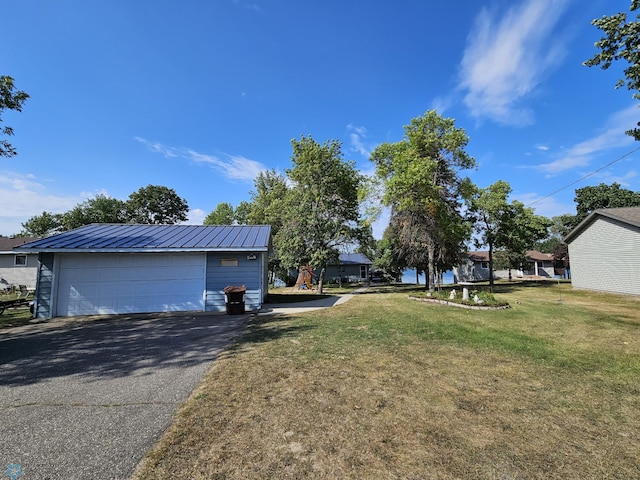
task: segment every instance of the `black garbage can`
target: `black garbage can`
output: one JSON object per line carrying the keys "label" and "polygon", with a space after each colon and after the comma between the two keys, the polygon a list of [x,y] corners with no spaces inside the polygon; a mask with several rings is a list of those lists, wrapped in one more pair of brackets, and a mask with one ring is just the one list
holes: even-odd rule
{"label": "black garbage can", "polygon": [[246,286],[228,286],[224,288],[224,292],[226,296],[226,314],[233,315],[242,314],[245,312],[245,308],[244,295],[246,291]]}

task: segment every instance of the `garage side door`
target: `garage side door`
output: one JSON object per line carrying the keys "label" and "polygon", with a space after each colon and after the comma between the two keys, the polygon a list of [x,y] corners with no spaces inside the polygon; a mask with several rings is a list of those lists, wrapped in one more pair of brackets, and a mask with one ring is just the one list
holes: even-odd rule
{"label": "garage side door", "polygon": [[205,273],[205,254],[151,254],[101,254],[91,253],[85,254],[61,255],[58,271],[57,305],[56,312],[57,316],[175,311],[204,310],[203,296]]}

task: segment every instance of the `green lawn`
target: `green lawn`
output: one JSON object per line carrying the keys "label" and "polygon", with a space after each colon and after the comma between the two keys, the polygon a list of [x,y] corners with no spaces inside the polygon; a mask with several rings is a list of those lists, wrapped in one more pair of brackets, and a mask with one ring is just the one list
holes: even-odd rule
{"label": "green lawn", "polygon": [[[0,316],[0,330],[8,328],[28,324],[31,319],[31,314],[28,306],[17,308],[13,308],[5,309],[3,313]],[[4,301],[13,300],[18,298],[17,294],[0,294],[0,301]]]}
{"label": "green lawn", "polygon": [[293,316],[254,317],[247,335],[216,362],[204,381],[178,413],[175,423],[151,452],[136,478],[247,479],[349,478],[354,479],[640,479],[640,299],[575,291],[568,285],[552,283],[498,285],[495,296],[512,304],[510,310],[474,311],[408,300],[410,288],[380,287],[331,309]]}

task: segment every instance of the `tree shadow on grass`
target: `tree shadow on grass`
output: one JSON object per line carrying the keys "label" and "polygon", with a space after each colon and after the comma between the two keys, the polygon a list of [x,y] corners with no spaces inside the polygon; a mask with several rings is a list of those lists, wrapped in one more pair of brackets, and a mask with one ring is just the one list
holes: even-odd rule
{"label": "tree shadow on grass", "polygon": [[254,315],[251,320],[244,334],[232,345],[226,350],[230,352],[239,351],[251,344],[262,344],[282,338],[297,336],[301,332],[312,330],[316,327],[309,325],[292,325],[292,321],[297,317],[290,315],[284,315],[275,314],[271,315],[261,316]]}

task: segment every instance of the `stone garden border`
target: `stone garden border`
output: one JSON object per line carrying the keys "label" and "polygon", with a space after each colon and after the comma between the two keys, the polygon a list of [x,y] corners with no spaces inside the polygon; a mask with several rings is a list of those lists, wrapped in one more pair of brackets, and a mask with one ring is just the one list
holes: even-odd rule
{"label": "stone garden border", "polygon": [[450,306],[475,310],[500,310],[512,308],[509,304],[505,305],[494,306],[482,305],[472,305],[460,303],[452,302],[435,298],[421,297],[417,297],[409,295],[409,299],[428,303],[432,303],[445,305]]}

